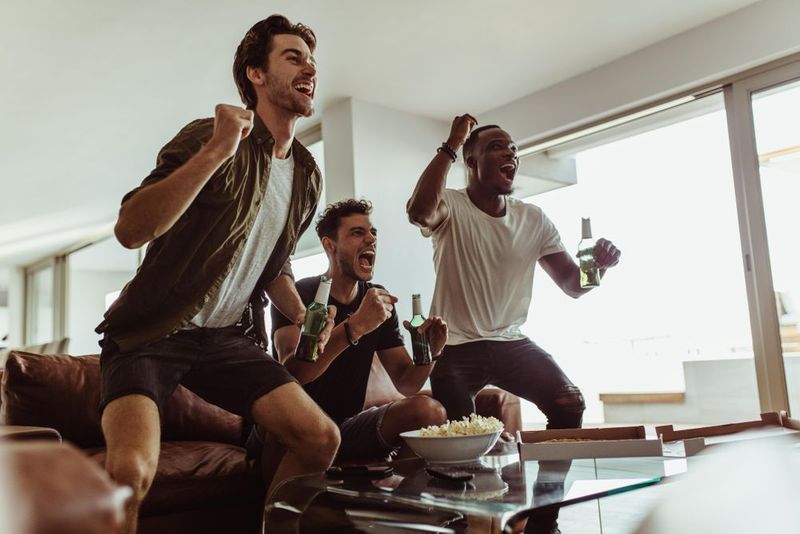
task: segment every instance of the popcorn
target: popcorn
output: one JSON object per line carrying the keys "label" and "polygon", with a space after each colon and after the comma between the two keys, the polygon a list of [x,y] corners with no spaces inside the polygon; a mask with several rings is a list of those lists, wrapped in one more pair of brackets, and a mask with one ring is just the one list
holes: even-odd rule
{"label": "popcorn", "polygon": [[461,421],[447,421],[443,424],[430,426],[420,429],[419,434],[422,437],[448,437],[487,434],[504,430],[503,423],[495,417],[483,417],[473,413],[468,417],[464,416]]}

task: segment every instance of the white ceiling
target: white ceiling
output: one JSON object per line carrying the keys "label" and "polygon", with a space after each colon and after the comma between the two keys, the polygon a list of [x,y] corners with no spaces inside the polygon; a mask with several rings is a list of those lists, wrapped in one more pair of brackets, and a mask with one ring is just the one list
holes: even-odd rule
{"label": "white ceiling", "polygon": [[276,11],[312,27],[318,36],[319,83],[316,118],[329,103],[348,96],[405,111],[447,120],[458,113],[487,111],[753,3],[755,0],[493,0],[403,0],[276,0],[268,3],[245,0],[141,0],[133,3],[116,0],[4,0],[0,13],[0,264],[25,263],[72,241],[76,233],[97,231],[113,220],[120,197],[150,170],[157,150],[189,119],[210,115],[216,102],[239,103],[229,70],[236,45],[252,23]]}

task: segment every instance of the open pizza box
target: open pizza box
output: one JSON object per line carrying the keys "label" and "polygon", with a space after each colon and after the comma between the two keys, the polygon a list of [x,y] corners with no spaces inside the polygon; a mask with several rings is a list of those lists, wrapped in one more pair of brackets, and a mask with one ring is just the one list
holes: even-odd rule
{"label": "open pizza box", "polygon": [[[771,438],[791,438],[800,439],[800,421],[788,417],[782,412],[769,412],[762,413],[759,420],[700,427],[682,430],[674,430],[673,425],[656,426],[656,433],[664,443],[682,442],[685,456],[691,456],[712,445],[744,439]],[[746,434],[738,434],[746,431],[757,431]]]}
{"label": "open pizza box", "polygon": [[521,461],[532,460],[557,460],[587,458],[602,458],[648,456],[662,456],[662,443],[660,439],[649,438],[645,437],[645,427],[641,426],[597,428],[567,429],[532,431],[517,431],[517,442]]}

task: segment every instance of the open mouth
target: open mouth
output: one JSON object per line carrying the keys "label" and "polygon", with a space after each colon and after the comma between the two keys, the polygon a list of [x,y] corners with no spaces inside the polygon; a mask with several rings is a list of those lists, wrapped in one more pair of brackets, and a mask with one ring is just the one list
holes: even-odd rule
{"label": "open mouth", "polygon": [[312,99],[314,91],[314,84],[311,82],[304,81],[300,82],[294,84],[293,88],[297,91]]}
{"label": "open mouth", "polygon": [[367,250],[359,254],[358,259],[358,264],[361,269],[367,271],[372,271],[374,266],[375,256],[375,250]]}
{"label": "open mouth", "polygon": [[500,169],[501,174],[509,180],[513,182],[517,168],[515,164],[511,163],[508,163],[501,166]]}

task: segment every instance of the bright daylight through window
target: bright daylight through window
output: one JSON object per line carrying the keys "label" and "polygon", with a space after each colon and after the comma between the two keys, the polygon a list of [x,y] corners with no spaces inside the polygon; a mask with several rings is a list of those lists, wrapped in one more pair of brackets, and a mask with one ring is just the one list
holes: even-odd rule
{"label": "bright daylight through window", "polygon": [[[540,194],[526,200],[540,206],[559,228],[564,245],[574,254],[580,239],[581,217],[591,217],[594,236],[610,238],[623,252],[620,265],[608,273],[597,290],[576,301],[564,296],[541,269],[537,270],[530,315],[523,331],[557,359],[571,379],[583,390],[587,405],[584,423],[671,422],[697,423],[747,419],[759,412],[749,320],[725,114],[720,94],[704,98],[702,103],[663,112],[666,125],[568,155],[576,159],[578,184]],[[656,407],[645,403],[615,406],[599,402],[600,393],[683,393],[682,401]],[[523,414],[524,421],[544,421],[534,406],[526,405]]]}

